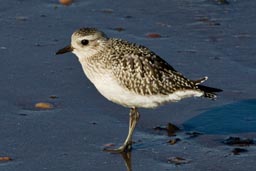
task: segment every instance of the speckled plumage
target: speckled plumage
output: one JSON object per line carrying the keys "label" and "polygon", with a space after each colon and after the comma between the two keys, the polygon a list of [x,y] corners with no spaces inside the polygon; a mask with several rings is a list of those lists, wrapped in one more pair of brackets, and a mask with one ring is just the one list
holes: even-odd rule
{"label": "speckled plumage", "polygon": [[[83,39],[92,39],[89,43],[89,47],[88,51],[83,45],[85,55],[80,52],[73,51],[78,57],[88,78],[93,82],[97,89],[101,92],[100,85],[96,86],[95,77],[100,77],[98,75],[110,74],[118,83],[123,88],[136,94],[147,96],[158,95],[163,97],[179,91],[194,91],[196,96],[206,95],[206,97],[215,98],[215,94],[212,92],[202,92],[196,81],[189,80],[149,49],[143,46],[128,42],[124,40],[112,38],[108,38],[104,33],[93,28],[82,28],[73,33],[72,38],[72,47],[80,46],[76,40],[80,41]],[[107,97],[102,93],[108,99],[125,106],[129,106]],[[184,97],[178,97],[177,100],[173,99],[168,101],[178,101]],[[167,103],[168,99],[156,104]],[[151,107],[155,107],[158,105],[154,105]],[[136,106],[140,108],[144,106]],[[192,93],[189,97],[194,95]],[[201,95],[197,94],[201,92]]]}
{"label": "speckled plumage", "polygon": [[109,100],[124,106],[131,108],[130,113],[129,133],[123,145],[115,151],[121,152],[128,148],[132,143],[132,134],[137,122],[139,118],[139,114],[136,108],[153,108],[168,102],[178,101],[184,98],[191,97],[198,97],[203,96],[214,99],[216,96],[214,92],[218,92],[222,90],[199,85],[207,79],[207,77],[194,81],[185,78],[181,73],[177,72],[174,68],[149,49],[143,46],[128,42],[124,40],[112,38],[108,38],[104,33],[93,28],[82,28],[73,33],[71,40],[71,45],[64,48],[58,51],[57,54],[60,54],[72,51],[78,58],[86,75],[95,86],[100,93]]}
{"label": "speckled plumage", "polygon": [[110,53],[115,54],[114,56],[110,55],[109,60],[113,68],[113,72],[116,78],[120,84],[130,90],[138,94],[145,95],[167,95],[177,90],[191,89],[195,89],[197,88],[194,82],[190,81],[176,71],[167,63],[154,53],[147,48],[143,46],[136,45],[123,40],[115,39],[110,39],[110,45],[112,49]]}

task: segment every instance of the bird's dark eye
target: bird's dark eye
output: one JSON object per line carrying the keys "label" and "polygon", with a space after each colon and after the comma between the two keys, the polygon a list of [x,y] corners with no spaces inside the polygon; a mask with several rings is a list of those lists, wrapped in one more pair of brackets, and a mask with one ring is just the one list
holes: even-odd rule
{"label": "bird's dark eye", "polygon": [[90,42],[86,39],[83,39],[81,42],[82,45],[86,45]]}

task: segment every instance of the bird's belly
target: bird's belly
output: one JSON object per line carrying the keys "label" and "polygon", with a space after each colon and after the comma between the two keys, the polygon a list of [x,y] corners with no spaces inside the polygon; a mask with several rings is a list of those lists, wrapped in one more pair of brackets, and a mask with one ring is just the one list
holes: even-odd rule
{"label": "bird's belly", "polygon": [[97,89],[104,97],[113,102],[121,105],[127,107],[157,107],[154,105],[148,100],[144,96],[140,95],[137,94],[132,91],[130,91],[126,88],[121,86],[116,80],[109,76],[106,76],[105,74],[104,78],[94,80],[93,83]]}
{"label": "bird's belly", "polygon": [[177,91],[171,94],[167,95],[141,95],[129,90],[126,88],[121,86],[114,78],[107,74],[103,76],[93,80],[93,83],[97,89],[104,97],[113,102],[129,108],[133,107],[150,108],[154,108],[168,102],[175,102],[180,100],[183,98],[194,96],[202,96],[203,94],[202,92],[191,90],[181,91]]}
{"label": "bird's belly", "polygon": [[133,107],[150,108],[154,108],[168,102],[173,102],[181,100],[183,98],[194,96],[202,96],[204,92],[193,90],[180,90],[168,95],[156,94],[158,95],[146,95],[138,94],[133,91],[126,88],[119,84],[115,77],[109,71],[100,69],[101,68],[95,68],[88,65],[88,63],[84,63],[82,66],[84,71],[86,75],[89,79],[95,86],[97,89],[104,97],[113,102],[129,108]]}

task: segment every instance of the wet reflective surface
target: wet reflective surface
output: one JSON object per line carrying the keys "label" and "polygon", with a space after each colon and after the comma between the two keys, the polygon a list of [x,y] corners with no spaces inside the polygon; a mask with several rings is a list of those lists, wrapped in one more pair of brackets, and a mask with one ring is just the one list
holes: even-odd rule
{"label": "wet reflective surface", "polygon": [[[64,6],[53,0],[15,0],[8,2],[2,2],[0,8],[1,33],[0,46],[1,61],[0,66],[0,158],[9,157],[13,160],[0,161],[0,171],[53,170],[57,171],[88,170],[176,170],[216,170],[216,166],[222,170],[253,170],[255,166],[256,150],[254,144],[243,147],[224,144],[224,140],[231,136],[251,139],[255,139],[255,117],[256,77],[255,38],[256,32],[255,13],[256,3],[252,1],[240,1],[230,0],[228,4],[219,4],[216,0],[152,1],[117,1],[113,2],[99,1],[76,1],[68,6]],[[124,156],[102,152],[105,144],[121,145],[127,134],[129,110],[109,102],[100,95],[84,75],[82,69],[75,56],[71,54],[60,56],[55,56],[55,52],[60,48],[70,43],[70,36],[75,29],[85,27],[96,27],[104,31],[111,37],[118,37],[147,46],[157,53],[175,68],[191,79],[196,79],[207,75],[210,79],[204,84],[225,90],[215,102],[205,99],[189,99],[176,103],[169,104],[154,110],[148,110],[140,109],[141,118],[135,131],[133,149],[132,153]],[[180,128],[175,137],[170,137],[167,132],[154,130],[153,128],[171,123]],[[38,103],[49,104],[50,108],[36,108]],[[180,138],[176,143],[170,144],[170,140]],[[196,137],[193,132],[200,132]]]}

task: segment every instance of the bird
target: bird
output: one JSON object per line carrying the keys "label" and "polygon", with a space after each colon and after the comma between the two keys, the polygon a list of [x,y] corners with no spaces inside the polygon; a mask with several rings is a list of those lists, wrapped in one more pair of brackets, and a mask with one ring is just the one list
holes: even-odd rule
{"label": "bird", "polygon": [[131,151],[132,147],[132,136],[137,123],[140,117],[138,110],[138,108],[155,108],[164,104],[172,102],[176,102],[182,99],[192,97],[203,97],[211,99],[216,99],[217,93],[222,91],[221,89],[209,87],[201,84],[209,78],[207,76],[197,80],[190,80],[184,76],[154,52],[147,47],[118,38],[109,38],[103,31],[93,28],[84,27],[77,30],[71,35],[71,44],[57,51],[56,55],[65,54],[63,53],[71,52],[76,55],[81,65],[86,76],[94,85],[101,95],[110,101],[130,109],[129,116],[129,129],[128,134],[124,142],[119,148],[113,149],[106,148],[105,151],[121,153],[124,152]]}

